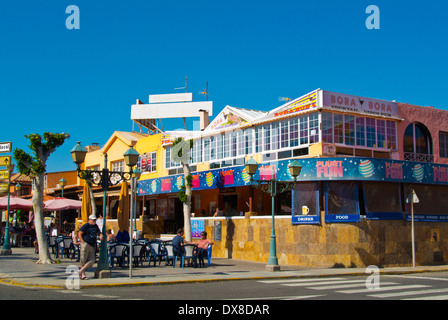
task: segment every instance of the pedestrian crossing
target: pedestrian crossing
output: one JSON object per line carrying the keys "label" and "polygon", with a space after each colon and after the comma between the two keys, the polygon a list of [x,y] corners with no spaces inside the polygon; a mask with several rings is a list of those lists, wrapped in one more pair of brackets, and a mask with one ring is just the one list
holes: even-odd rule
{"label": "pedestrian crossing", "polygon": [[[327,278],[285,279],[265,280],[257,281],[264,284],[277,285],[293,288],[294,287],[316,291],[317,295],[313,295],[306,291],[300,291],[307,293],[302,295],[277,297],[277,299],[283,300],[314,299],[325,296],[329,294],[326,290],[332,293],[340,294],[344,296],[355,295],[357,299],[362,296],[371,298],[405,300],[448,300],[448,288],[434,288],[430,285],[424,284],[405,284],[397,282],[397,278],[392,281],[381,281],[378,288],[367,288],[366,283],[366,279],[353,278],[347,277],[329,277]],[[273,296],[269,299],[275,299]]]}

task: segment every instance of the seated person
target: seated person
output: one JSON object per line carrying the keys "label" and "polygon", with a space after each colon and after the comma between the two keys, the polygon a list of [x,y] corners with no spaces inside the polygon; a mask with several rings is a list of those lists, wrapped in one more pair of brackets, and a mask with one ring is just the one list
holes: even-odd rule
{"label": "seated person", "polygon": [[173,254],[181,257],[184,251],[184,247],[183,249],[184,243],[183,238],[184,232],[181,228],[177,231],[177,235],[173,238],[172,242],[173,248]]}
{"label": "seated person", "polygon": [[209,239],[207,239],[207,233],[206,231],[202,231],[201,234],[201,240],[199,240],[195,243],[198,245],[198,257],[203,259],[203,258],[207,256],[208,245],[209,246],[215,244]]}

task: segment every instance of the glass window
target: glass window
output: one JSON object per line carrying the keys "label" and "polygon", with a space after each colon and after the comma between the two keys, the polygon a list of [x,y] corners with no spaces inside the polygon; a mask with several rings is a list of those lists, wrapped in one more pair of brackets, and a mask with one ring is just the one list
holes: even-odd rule
{"label": "glass window", "polygon": [[301,117],[300,118],[300,144],[308,144],[308,115],[306,115]]}
{"label": "glass window", "polygon": [[204,152],[203,156],[204,158],[204,162],[209,162],[210,160],[210,138],[208,137],[203,139],[204,145]]}
{"label": "glass window", "polygon": [[285,120],[281,122],[281,148],[288,148],[289,146],[289,124],[288,120]]}
{"label": "glass window", "polygon": [[322,115],[322,142],[333,143],[333,114],[328,112],[323,112]]}
{"label": "glass window", "polygon": [[356,117],[356,145],[361,146],[365,146],[365,118],[360,117]]}
{"label": "glass window", "polygon": [[171,156],[171,149],[172,147],[170,146],[168,147],[166,147],[165,152],[165,168],[170,168],[171,166],[170,162]]}
{"label": "glass window", "polygon": [[439,153],[440,157],[447,158],[448,158],[448,132],[444,132],[440,131],[439,134]]}
{"label": "glass window", "polygon": [[264,138],[264,146],[263,151],[268,151],[272,149],[270,149],[271,137],[270,128],[270,124],[268,124],[263,126]]}
{"label": "glass window", "polygon": [[239,130],[236,132],[237,134],[238,143],[237,141],[238,148],[237,153],[239,155],[244,155],[245,153],[245,145],[244,132],[243,130]]}
{"label": "glass window", "polygon": [[293,118],[289,120],[290,124],[290,130],[289,128],[290,133],[289,137],[290,141],[290,146],[293,147],[298,146],[298,118]]}
{"label": "glass window", "polygon": [[216,143],[217,137],[215,136],[211,136],[210,139],[210,159],[212,160],[216,160]]}
{"label": "glass window", "polygon": [[262,137],[263,139],[262,131],[263,127],[261,126],[259,126],[255,128],[255,153],[262,152],[263,141]]}
{"label": "glass window", "polygon": [[377,139],[378,147],[381,148],[386,148],[386,134],[385,121],[383,120],[377,120]]}
{"label": "glass window", "polygon": [[273,122],[271,125],[271,150],[275,150],[279,149],[280,135],[280,126],[279,122]]}
{"label": "glass window", "polygon": [[354,145],[355,143],[355,123],[354,116],[350,115],[345,115],[344,117],[345,123],[344,121],[345,137],[345,144],[348,145]]}
{"label": "glass window", "polygon": [[251,128],[244,130],[244,140],[245,154],[251,154],[253,149],[253,129]]}
{"label": "glass window", "polygon": [[[396,123],[393,121],[386,121],[386,128],[387,144],[387,148],[390,149],[397,149],[396,142]],[[426,149],[425,152],[421,152],[423,153],[427,153],[428,151],[428,149]]]}
{"label": "glass window", "polygon": [[151,163],[151,172],[156,172],[157,170],[157,152],[152,152],[151,155],[152,162]]}
{"label": "glass window", "polygon": [[343,144],[344,142],[343,123],[343,115],[341,114],[334,114],[334,143],[338,143]]}
{"label": "glass window", "polygon": [[375,123],[375,119],[371,118],[366,118],[366,146],[369,147],[376,147],[376,136]]}
{"label": "glass window", "polygon": [[224,158],[226,158],[230,157],[231,139],[231,133],[229,132],[224,134],[224,150],[223,155],[224,153]]}
{"label": "glass window", "polygon": [[309,135],[310,143],[314,143],[319,142],[319,113],[315,112],[316,113],[311,113],[309,116]]}
{"label": "glass window", "polygon": [[222,134],[218,134],[216,138],[216,148],[217,158],[218,160],[223,158],[223,147],[224,135]]}
{"label": "glass window", "polygon": [[234,130],[231,134],[231,157],[236,157],[237,155],[237,132],[235,131]]}

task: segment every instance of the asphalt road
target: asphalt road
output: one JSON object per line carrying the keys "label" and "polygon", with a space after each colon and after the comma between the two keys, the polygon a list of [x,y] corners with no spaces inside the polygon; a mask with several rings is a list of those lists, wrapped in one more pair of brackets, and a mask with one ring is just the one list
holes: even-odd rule
{"label": "asphalt road", "polygon": [[[447,272],[425,273],[401,275],[383,275],[376,279],[367,276],[347,276],[270,280],[252,280],[226,281],[165,285],[149,285],[122,287],[92,288],[76,290],[39,289],[27,287],[0,285],[0,300],[9,300],[118,300],[193,300],[197,301],[214,300],[234,300],[245,301],[278,300],[390,300],[413,299],[448,300],[448,271]],[[366,288],[366,280],[368,285],[371,289]]]}

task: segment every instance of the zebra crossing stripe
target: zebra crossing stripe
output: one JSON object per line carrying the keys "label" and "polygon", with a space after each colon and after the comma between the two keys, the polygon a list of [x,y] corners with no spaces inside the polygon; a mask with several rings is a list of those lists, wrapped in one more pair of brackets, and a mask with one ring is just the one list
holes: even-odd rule
{"label": "zebra crossing stripe", "polygon": [[399,286],[395,286],[381,287],[377,289],[359,289],[351,290],[335,291],[339,293],[350,294],[367,293],[371,293],[375,291],[387,291],[396,290],[411,289],[429,287],[431,287],[427,285],[403,285]]}
{"label": "zebra crossing stripe", "polygon": [[[321,290],[331,290],[348,288],[359,287],[366,287],[364,279],[361,283],[354,283],[344,284],[346,283],[336,285],[322,286],[315,287],[311,287],[308,289]],[[386,285],[395,285],[398,283],[390,282],[383,282],[382,281],[381,286]]]}
{"label": "zebra crossing stripe", "polygon": [[416,298],[402,299],[405,300],[448,300],[448,295],[438,295],[440,296],[436,296],[424,297]]}
{"label": "zebra crossing stripe", "polygon": [[448,292],[448,288],[444,289],[435,289],[423,290],[409,291],[393,293],[387,293],[379,294],[369,295],[367,296],[378,298],[390,298],[407,296],[418,295],[422,294],[421,295],[437,293],[441,293]]}

